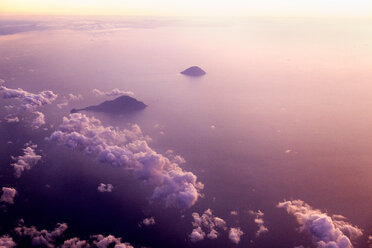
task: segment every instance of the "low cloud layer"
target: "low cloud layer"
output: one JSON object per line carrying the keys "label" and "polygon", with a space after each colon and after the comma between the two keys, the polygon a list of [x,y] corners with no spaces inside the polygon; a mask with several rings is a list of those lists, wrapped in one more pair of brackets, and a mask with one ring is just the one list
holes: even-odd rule
{"label": "low cloud layer", "polygon": [[108,184],[100,183],[101,184],[97,187],[97,191],[102,193],[105,192],[112,192],[114,188],[112,184]]}
{"label": "low cloud layer", "polygon": [[226,230],[226,222],[222,219],[218,217],[214,216],[211,209],[207,209],[202,215],[199,215],[199,214],[195,212],[192,214],[193,220],[192,224],[194,228],[190,235],[189,236],[190,241],[193,242],[197,242],[203,240],[207,235],[207,238],[211,239],[215,239],[219,236],[219,232],[222,231]]}
{"label": "low cloud layer", "polygon": [[3,192],[0,199],[0,202],[6,202],[4,203],[14,204],[14,199],[17,193],[16,189],[8,187],[2,187],[2,192]]}
{"label": "low cloud layer", "polygon": [[16,161],[10,165],[14,168],[15,177],[20,178],[24,170],[29,170],[38,163],[38,162],[41,158],[41,156],[36,154],[34,149],[36,149],[38,145],[33,145],[27,146],[29,144],[25,144],[27,147],[23,149],[23,155],[16,157],[12,157],[12,159]]}
{"label": "low cloud layer", "polygon": [[104,92],[97,89],[93,89],[92,91],[94,95],[99,96],[112,96],[129,95],[134,95],[134,93],[130,91],[124,91],[117,89],[119,88],[115,88],[110,91],[108,91]]}
{"label": "low cloud layer", "polygon": [[148,140],[142,133],[141,128],[137,125],[133,125],[130,130],[120,130],[116,128],[103,126],[99,120],[93,117],[92,118],[80,113],[75,113],[63,118],[63,123],[59,126],[58,130],[52,133],[50,140],[66,146],[72,149],[80,150],[87,154],[97,158],[100,162],[109,164],[116,167],[120,167],[131,170],[138,179],[154,187],[154,189],[151,199],[155,201],[160,200],[167,207],[188,208],[194,205],[198,199],[199,195],[199,191],[203,188],[203,184],[197,182],[197,178],[193,173],[184,171],[177,163],[171,161],[166,157],[154,151],[148,144]]}
{"label": "low cloud layer", "polygon": [[345,221],[345,217],[339,215],[335,215],[331,217],[317,209],[314,209],[303,201],[299,200],[295,200],[291,201],[285,201],[278,203],[277,207],[286,209],[288,213],[296,217],[296,219],[300,226],[300,231],[311,234],[315,243],[318,248],[353,248],[352,241],[363,235],[362,230]]}

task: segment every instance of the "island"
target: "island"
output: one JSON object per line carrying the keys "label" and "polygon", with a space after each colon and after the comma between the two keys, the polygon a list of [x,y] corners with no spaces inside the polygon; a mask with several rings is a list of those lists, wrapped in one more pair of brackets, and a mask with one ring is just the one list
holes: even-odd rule
{"label": "island", "polygon": [[140,101],[136,100],[136,99],[126,95],[117,98],[113,100],[109,100],[102,103],[98,105],[90,106],[85,108],[79,109],[73,109],[69,112],[74,113],[76,113],[83,110],[88,111],[102,112],[106,113],[117,114],[124,114],[131,113],[142,110],[147,107],[147,105]]}
{"label": "island", "polygon": [[197,77],[205,75],[207,73],[204,70],[197,66],[192,66],[181,72],[181,74],[187,75],[188,76]]}

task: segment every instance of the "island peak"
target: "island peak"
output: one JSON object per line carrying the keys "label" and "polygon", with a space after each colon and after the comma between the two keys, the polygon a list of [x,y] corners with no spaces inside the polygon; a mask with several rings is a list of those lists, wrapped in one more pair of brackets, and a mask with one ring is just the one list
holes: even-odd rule
{"label": "island peak", "polygon": [[192,66],[190,67],[180,73],[188,76],[190,76],[197,77],[205,75],[207,73],[204,70],[197,66]]}

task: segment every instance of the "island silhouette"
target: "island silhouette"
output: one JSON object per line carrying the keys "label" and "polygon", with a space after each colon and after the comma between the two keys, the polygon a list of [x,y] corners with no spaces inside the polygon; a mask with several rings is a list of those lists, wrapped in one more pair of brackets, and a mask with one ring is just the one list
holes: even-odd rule
{"label": "island silhouette", "polygon": [[70,111],[72,113],[76,113],[83,110],[88,111],[100,112],[114,114],[122,114],[131,113],[142,110],[147,107],[147,105],[140,101],[136,100],[136,99],[126,95],[117,98],[113,100],[108,100],[98,105],[89,106],[81,109],[75,109],[75,108]]}
{"label": "island silhouette", "polygon": [[205,75],[207,73],[204,70],[197,66],[192,66],[181,72],[181,74],[187,75],[188,76],[197,77]]}

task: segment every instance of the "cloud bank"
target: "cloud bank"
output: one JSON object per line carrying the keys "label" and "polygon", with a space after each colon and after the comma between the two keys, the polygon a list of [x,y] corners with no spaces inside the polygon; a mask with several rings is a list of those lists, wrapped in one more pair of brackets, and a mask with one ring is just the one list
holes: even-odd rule
{"label": "cloud bank", "polygon": [[30,170],[32,167],[36,165],[41,158],[41,156],[36,154],[34,149],[36,149],[38,145],[33,145],[27,146],[29,144],[25,144],[27,147],[23,149],[24,154],[20,156],[16,157],[11,156],[14,161],[16,162],[10,165],[14,168],[15,176],[16,178],[20,178],[22,174],[22,172],[26,170]]}
{"label": "cloud bank", "polygon": [[193,173],[184,171],[177,163],[172,162],[166,157],[154,151],[148,144],[148,140],[142,133],[141,128],[137,125],[133,125],[130,130],[126,129],[122,130],[116,128],[103,126],[99,120],[93,117],[92,118],[80,113],[75,113],[63,118],[63,123],[59,126],[58,130],[52,133],[49,139],[72,149],[81,150],[86,154],[97,158],[100,162],[127,169],[132,171],[136,178],[154,187],[154,190],[150,200],[156,201],[160,200],[166,207],[188,208],[194,205],[198,199],[199,195],[199,191],[203,188],[203,183],[197,182],[197,178]]}
{"label": "cloud bank", "polygon": [[303,201],[299,200],[295,200],[291,201],[284,201],[278,203],[277,207],[286,209],[288,213],[296,217],[297,222],[300,224],[300,231],[312,234],[312,236],[317,248],[353,248],[352,241],[363,235],[362,230],[344,221],[345,217],[339,215],[335,215],[331,217],[317,209],[314,209]]}

